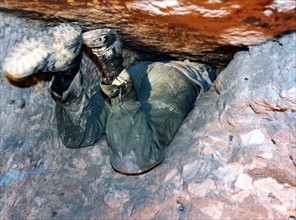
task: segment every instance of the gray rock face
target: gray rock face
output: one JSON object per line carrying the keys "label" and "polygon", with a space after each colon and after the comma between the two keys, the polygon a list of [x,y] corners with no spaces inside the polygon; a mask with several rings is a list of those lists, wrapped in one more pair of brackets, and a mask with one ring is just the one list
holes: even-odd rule
{"label": "gray rock face", "polygon": [[[54,116],[54,104],[47,90],[49,75],[39,74],[17,85],[7,80],[0,71],[0,148],[1,154],[0,195],[0,219],[113,219],[117,218],[144,219],[234,219],[286,219],[295,213],[296,161],[295,142],[296,96],[296,44],[296,34],[293,33],[258,46],[249,47],[249,51],[238,53],[229,65],[221,72],[213,86],[208,92],[202,95],[195,108],[186,119],[172,142],[166,150],[166,160],[154,170],[139,176],[125,176],[117,173],[110,168],[106,141],[104,137],[94,146],[78,150],[66,149],[58,139]],[[0,70],[3,59],[16,42],[23,38],[25,32],[33,33],[48,24],[9,17],[0,14]],[[84,66],[92,65],[85,58]]]}

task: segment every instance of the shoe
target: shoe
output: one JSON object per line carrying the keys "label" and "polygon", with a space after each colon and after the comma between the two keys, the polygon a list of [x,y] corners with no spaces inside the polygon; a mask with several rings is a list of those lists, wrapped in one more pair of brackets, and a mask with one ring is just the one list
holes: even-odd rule
{"label": "shoe", "polygon": [[80,54],[82,42],[82,34],[81,29],[78,25],[68,24],[62,24],[55,27],[47,29],[49,30],[37,38],[26,39],[17,44],[5,60],[3,64],[3,70],[7,77],[17,81],[36,73],[39,71],[48,72],[70,72],[68,70],[77,66],[75,58]]}
{"label": "shoe", "polygon": [[3,71],[6,76],[11,79],[17,81],[21,79],[29,76],[37,72],[42,69],[46,66],[46,61],[50,55],[51,51],[49,47],[44,44],[42,39],[26,39],[17,45],[13,49],[8,56],[4,61],[3,66]]}
{"label": "shoe", "polygon": [[98,60],[102,67],[103,72],[102,74],[105,82],[111,83],[114,79],[123,70],[122,61],[123,63],[122,50],[122,45],[119,36],[115,30],[111,29],[96,29],[83,33],[83,40],[84,44],[88,46],[96,56]]}
{"label": "shoe", "polygon": [[72,24],[62,24],[51,28],[48,30],[48,34],[53,40],[52,48],[52,52],[47,61],[46,67],[44,70],[48,72],[55,72],[66,71],[72,68],[76,65],[77,61],[75,58],[79,55],[81,55],[81,48],[83,40],[82,37],[82,31],[80,26]]}

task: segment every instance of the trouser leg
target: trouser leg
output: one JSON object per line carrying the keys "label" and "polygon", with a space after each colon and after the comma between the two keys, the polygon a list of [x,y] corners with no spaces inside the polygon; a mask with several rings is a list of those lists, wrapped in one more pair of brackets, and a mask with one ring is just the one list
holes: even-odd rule
{"label": "trouser leg", "polygon": [[[112,107],[106,129],[107,138],[110,146],[110,160],[113,167],[117,170],[124,173],[142,173],[157,165],[162,161],[164,156],[163,149],[172,139],[187,113],[192,109],[198,94],[198,89],[182,74],[177,69],[170,66],[159,63],[157,65],[146,62],[135,65],[127,70],[133,80],[133,89],[130,93],[127,100],[124,96],[122,101],[118,101]],[[130,95],[135,92],[134,96]]]}
{"label": "trouser leg", "polygon": [[98,141],[101,135],[105,133],[105,128],[109,112],[108,104],[103,97],[101,93],[98,92],[90,98],[85,94],[81,96],[71,103],[67,105],[60,102],[56,103],[56,115],[58,132],[61,139],[64,145],[69,148],[80,148],[89,146],[93,144]]}
{"label": "trouser leg", "polygon": [[69,148],[79,148],[88,146],[94,144],[105,132],[105,128],[110,109],[110,106],[102,94],[99,87],[100,79],[100,74],[97,69],[91,61],[84,57],[80,71],[75,77],[66,91],[63,91],[62,98],[56,100],[56,116],[58,133],[64,145]]}
{"label": "trouser leg", "polygon": [[163,158],[163,150],[157,146],[157,144],[153,142],[151,130],[147,124],[145,115],[142,110],[141,103],[137,100],[134,88],[130,78],[125,70],[120,73],[120,74],[112,83],[111,85],[102,84],[102,89],[111,99],[112,106],[106,127],[106,134],[109,145],[110,161],[114,169],[123,173],[134,174],[141,173],[148,170],[161,162]]}
{"label": "trouser leg", "polygon": [[153,133],[153,140],[162,148],[170,143],[185,117],[192,109],[200,91],[200,88],[193,84],[175,67],[164,63],[156,63],[149,71],[143,81],[141,87],[150,90],[148,98],[146,94],[149,91],[141,90],[138,91],[138,96],[140,101],[148,123]]}
{"label": "trouser leg", "polygon": [[[56,113],[57,111],[58,127],[59,133],[64,144],[69,147],[74,148],[82,147],[90,145],[97,141],[104,132],[110,109],[110,106],[100,92],[100,83],[102,80],[110,83],[114,77],[118,75],[123,68],[122,66],[121,43],[118,35],[114,30],[108,29],[97,29],[83,33],[83,41],[91,50],[96,56],[101,68],[101,73],[102,79],[98,77],[92,77],[97,70],[88,71],[81,69],[82,79],[80,86],[75,86],[75,79],[72,83],[73,87],[63,93],[62,98],[62,102],[57,103]],[[87,66],[91,66],[90,62]]]}

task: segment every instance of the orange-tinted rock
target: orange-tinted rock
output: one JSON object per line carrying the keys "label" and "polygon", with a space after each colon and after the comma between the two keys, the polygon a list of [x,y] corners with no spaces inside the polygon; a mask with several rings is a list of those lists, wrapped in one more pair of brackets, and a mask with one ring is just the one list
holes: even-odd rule
{"label": "orange-tinted rock", "polygon": [[22,10],[41,13],[43,17],[60,18],[64,18],[77,21],[87,29],[91,29],[95,26],[106,26],[114,28],[122,34],[125,45],[130,48],[136,48],[144,50],[160,51],[181,58],[189,58],[195,60],[201,60],[206,61],[212,64],[226,64],[231,58],[237,48],[230,46],[241,46],[255,44],[282,33],[296,29],[296,25],[295,0],[272,0],[250,1],[233,0],[229,1],[223,0],[193,0],[189,1],[167,0],[156,0],[152,1],[142,0],[115,0],[111,1],[97,0],[40,0],[36,1],[30,0],[23,1],[13,0],[2,0],[0,3],[0,8],[5,9]]}

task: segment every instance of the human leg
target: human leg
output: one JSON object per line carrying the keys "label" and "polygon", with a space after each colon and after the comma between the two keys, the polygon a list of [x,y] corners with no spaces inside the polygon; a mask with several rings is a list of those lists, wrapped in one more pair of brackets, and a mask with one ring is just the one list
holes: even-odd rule
{"label": "human leg", "polygon": [[190,79],[190,75],[186,75],[181,71],[187,71],[191,68],[183,70],[170,63],[161,63],[141,62],[128,68],[120,73],[118,81],[113,85],[102,85],[103,91],[111,98],[112,106],[106,129],[106,133],[110,149],[110,160],[113,167],[120,172],[128,174],[139,174],[145,172],[158,165],[164,159],[164,147],[170,143],[185,117],[190,112],[194,105],[197,98],[203,87],[204,83],[201,76],[201,81],[196,83]]}
{"label": "human leg", "polygon": [[170,63],[154,63],[147,73],[147,78],[144,79],[141,86],[143,88],[150,88],[149,96],[146,96],[148,92],[144,89],[138,90],[138,97],[142,105],[142,108],[146,116],[147,121],[153,133],[153,140],[162,148],[163,148],[170,143],[185,117],[192,109],[201,91],[201,87],[191,82],[180,70]]}
{"label": "human leg", "polygon": [[64,145],[69,148],[77,148],[86,147],[94,144],[105,132],[105,128],[110,109],[110,105],[102,94],[100,87],[100,73],[97,68],[88,57],[84,56],[80,71],[71,83],[70,87],[64,92],[70,94],[63,97],[69,97],[64,100],[60,99],[56,99],[56,111],[57,127],[59,135]]}
{"label": "human leg", "polygon": [[59,134],[64,145],[71,148],[75,148],[84,147],[92,144],[97,141],[105,130],[105,126],[109,111],[109,105],[104,99],[99,89],[99,83],[100,79],[98,71],[94,69],[87,71],[81,67],[81,56],[82,34],[80,26],[69,24],[63,24],[46,30],[38,37],[40,38],[25,40],[18,44],[5,61],[3,68],[6,75],[14,80],[20,80],[39,71],[50,72],[54,72],[55,74],[50,85],[50,90],[56,101],[56,115]]}
{"label": "human leg", "polygon": [[111,99],[112,106],[106,127],[106,134],[109,145],[110,162],[114,169],[122,173],[129,174],[139,174],[145,172],[159,164],[163,159],[163,151],[153,140],[151,130],[147,121],[140,102],[137,99],[133,83],[125,69],[123,70],[117,78],[113,82],[111,85],[102,84],[102,89]]}

